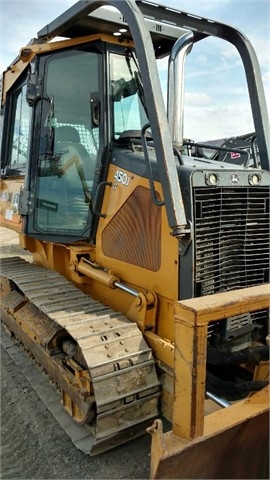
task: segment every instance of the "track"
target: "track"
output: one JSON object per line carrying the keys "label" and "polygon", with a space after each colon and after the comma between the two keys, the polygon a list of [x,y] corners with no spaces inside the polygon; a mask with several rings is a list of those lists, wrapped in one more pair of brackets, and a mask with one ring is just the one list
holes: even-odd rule
{"label": "track", "polygon": [[18,257],[4,259],[1,264],[3,320],[7,327],[46,371],[60,391],[64,408],[78,424],[84,424],[92,437],[89,453],[96,454],[114,447],[144,433],[152,418],[157,415],[157,401],[159,394],[159,386],[151,351],[146,344],[137,326],[126,319],[121,313],[117,313],[90,298],[56,272],[45,270]]}

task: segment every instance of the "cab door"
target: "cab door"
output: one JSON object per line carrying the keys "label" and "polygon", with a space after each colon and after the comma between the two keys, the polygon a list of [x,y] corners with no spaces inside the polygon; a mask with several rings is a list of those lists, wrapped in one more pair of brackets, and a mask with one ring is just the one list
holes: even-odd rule
{"label": "cab door", "polygon": [[38,71],[41,95],[33,100],[34,115],[35,119],[32,126],[32,144],[28,172],[29,177],[21,200],[21,212],[25,217],[25,234],[48,241],[68,243],[90,238],[93,220],[93,189],[98,176],[97,167],[104,142],[103,135],[103,117],[100,113],[104,109],[103,94],[103,54],[94,46],[89,46],[61,51],[40,57]]}

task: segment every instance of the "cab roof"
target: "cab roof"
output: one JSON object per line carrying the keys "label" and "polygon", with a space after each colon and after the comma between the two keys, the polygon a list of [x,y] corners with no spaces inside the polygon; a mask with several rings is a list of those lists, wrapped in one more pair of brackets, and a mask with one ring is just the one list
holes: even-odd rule
{"label": "cab roof", "polygon": [[[89,1],[81,0],[38,32],[38,41],[50,40],[57,36],[68,38],[73,38],[95,34],[110,34],[130,40],[132,37],[127,23],[123,15],[120,11],[121,7],[127,0],[117,0],[117,2],[103,1],[105,0]],[[176,40],[189,30],[193,30],[194,42],[211,35],[216,35],[228,40],[231,35],[232,27],[205,18],[151,2],[143,0],[136,0],[132,3],[143,15],[151,36],[156,57],[160,58],[169,54]],[[119,10],[111,6],[112,2],[119,5]]]}

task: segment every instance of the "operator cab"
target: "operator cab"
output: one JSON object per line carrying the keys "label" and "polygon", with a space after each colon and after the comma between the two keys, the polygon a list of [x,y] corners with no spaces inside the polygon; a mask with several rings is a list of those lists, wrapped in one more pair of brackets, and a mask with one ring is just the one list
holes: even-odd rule
{"label": "operator cab", "polygon": [[[170,55],[168,67],[168,124],[160,86],[148,43],[143,43],[143,26],[138,24],[138,29],[116,9],[96,8],[98,2],[91,1],[84,7],[81,1],[38,33],[38,39],[21,51],[21,55],[17,62],[22,71],[11,87],[3,91],[6,101],[8,117],[4,124],[2,151],[4,177],[26,176],[25,185],[20,196],[20,212],[24,219],[24,233],[30,236],[65,243],[94,240],[102,199],[102,187],[105,183],[109,163],[114,161],[112,154],[113,149],[125,148],[133,136],[141,138],[147,170],[152,182],[149,153],[153,147],[155,152],[153,156],[164,193],[169,225],[174,229],[176,236],[183,229],[184,234],[188,233],[186,214],[179,206],[183,204],[176,167],[188,162],[183,153],[190,153],[192,146],[183,140],[181,115],[183,110],[183,90],[181,71],[186,57],[194,44],[218,31],[227,41],[231,32],[229,27],[181,12],[171,12],[169,8],[151,5],[146,2],[137,2],[145,18],[152,42],[155,58],[161,60]],[[257,138],[263,169],[268,161],[265,152],[265,137]],[[258,123],[265,123],[259,97],[253,108]],[[51,39],[59,35],[67,40],[49,43]],[[5,72],[6,78],[15,74],[16,69]],[[150,134],[145,127],[151,125]],[[245,39],[240,49],[246,47]]]}

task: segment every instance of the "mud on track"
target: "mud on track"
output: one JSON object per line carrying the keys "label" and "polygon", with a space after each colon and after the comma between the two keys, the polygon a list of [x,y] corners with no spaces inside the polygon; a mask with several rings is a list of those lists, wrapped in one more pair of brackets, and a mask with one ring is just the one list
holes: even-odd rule
{"label": "mud on track", "polygon": [[[12,479],[38,480],[55,479],[143,479],[149,478],[150,455],[149,457],[151,439],[149,434],[96,457],[87,456],[76,448],[37,395],[24,375],[18,368],[6,350],[1,345],[1,469],[0,476],[1,480]],[[19,255],[30,260],[29,254],[18,247],[18,241],[16,233],[0,227],[1,249],[1,257]]]}

